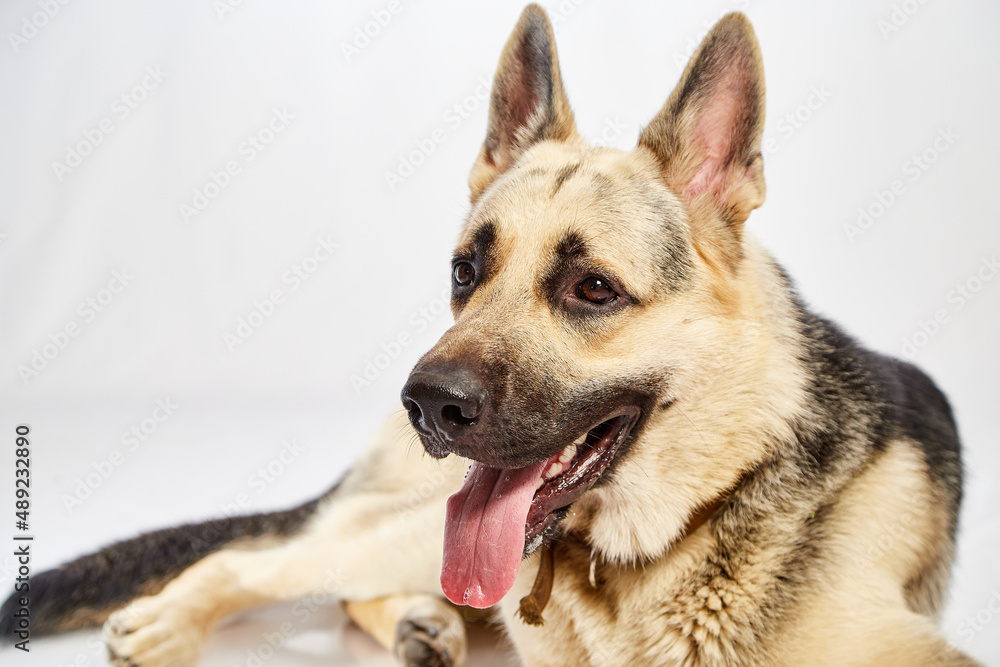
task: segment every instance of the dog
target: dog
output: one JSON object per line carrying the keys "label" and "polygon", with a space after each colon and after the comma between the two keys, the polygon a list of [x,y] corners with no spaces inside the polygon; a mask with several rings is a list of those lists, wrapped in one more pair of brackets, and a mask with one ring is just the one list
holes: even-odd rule
{"label": "dog", "polygon": [[[451,264],[455,323],[416,365],[401,392],[403,407],[340,482],[320,498],[288,511],[232,518],[158,531],[104,549],[32,578],[30,592],[15,592],[3,607],[3,636],[17,641],[19,597],[30,595],[34,635],[102,624],[110,661],[117,666],[194,666],[207,633],[224,617],[252,606],[326,590],[343,601],[350,617],[407,665],[460,665],[466,660],[465,609],[493,609],[525,665],[975,665],[935,630],[948,582],[963,487],[957,428],[945,397],[917,367],[865,350],[833,324],[807,310],[783,271],[743,228],[766,194],[760,145],[764,121],[764,84],[759,46],[744,15],[728,14],[706,35],[665,104],[629,152],[590,146],[579,136],[563,85],[551,25],[541,7],[529,5],[503,50],[493,85],[486,138],[470,173],[471,207]],[[424,450],[408,446],[416,433]]]}

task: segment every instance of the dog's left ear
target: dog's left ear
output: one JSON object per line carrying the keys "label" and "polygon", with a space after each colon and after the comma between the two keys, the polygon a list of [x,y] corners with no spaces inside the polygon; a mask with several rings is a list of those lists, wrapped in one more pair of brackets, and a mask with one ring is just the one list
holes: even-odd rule
{"label": "dog's left ear", "polygon": [[511,167],[525,150],[535,143],[547,139],[565,141],[577,136],[574,118],[562,85],[552,27],[544,10],[536,4],[530,4],[523,11],[519,21],[504,48],[493,84],[486,139],[469,176],[472,202],[476,201],[489,184],[499,175]]}
{"label": "dog's left ear", "polygon": [[741,13],[729,13],[714,26],[691,59],[680,81],[659,113],[642,132],[638,145],[653,152],[661,164],[663,177],[668,187],[690,204],[697,217],[705,207],[735,233],[735,243],[739,243],[739,227],[752,210],[763,203],[765,191],[760,145],[764,121],[764,82],[760,50],[749,20]]}

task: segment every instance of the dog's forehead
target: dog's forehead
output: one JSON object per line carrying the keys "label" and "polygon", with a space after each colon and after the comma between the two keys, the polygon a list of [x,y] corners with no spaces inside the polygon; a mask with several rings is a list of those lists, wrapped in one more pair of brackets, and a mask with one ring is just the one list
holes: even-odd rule
{"label": "dog's forehead", "polygon": [[[459,249],[474,252],[477,238],[488,228],[494,247],[502,251],[508,266],[515,265],[528,270],[549,258],[570,239],[584,242],[590,256],[617,274],[628,277],[648,274],[652,265],[672,272],[685,255],[688,236],[685,208],[662,182],[658,165],[643,152],[542,142],[526,153],[514,168],[499,178],[484,194],[473,210],[459,241]],[[660,276],[649,276],[654,282]]]}

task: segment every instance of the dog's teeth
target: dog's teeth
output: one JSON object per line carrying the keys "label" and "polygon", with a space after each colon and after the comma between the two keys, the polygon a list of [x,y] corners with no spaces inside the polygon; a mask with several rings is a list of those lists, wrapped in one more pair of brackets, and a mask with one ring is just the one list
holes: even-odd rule
{"label": "dog's teeth", "polygon": [[561,454],[558,459],[560,463],[566,464],[572,461],[576,455],[577,451],[577,447],[575,443],[569,445],[565,448]]}
{"label": "dog's teeth", "polygon": [[571,444],[578,446],[583,444],[586,440],[588,433],[584,433],[576,440]]}
{"label": "dog's teeth", "polygon": [[541,488],[544,484],[545,483],[545,479],[543,477],[539,477],[536,484],[536,491]]}
{"label": "dog's teeth", "polygon": [[546,479],[550,479],[555,477],[561,473],[563,468],[562,464],[554,461],[544,475]]}

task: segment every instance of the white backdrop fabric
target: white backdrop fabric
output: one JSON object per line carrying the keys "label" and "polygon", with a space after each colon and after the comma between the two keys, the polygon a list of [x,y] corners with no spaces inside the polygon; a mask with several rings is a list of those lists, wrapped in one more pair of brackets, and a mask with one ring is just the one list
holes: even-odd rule
{"label": "white backdrop fabric", "polygon": [[[501,48],[521,9],[520,2],[369,0],[359,2],[228,0],[192,2],[9,0],[0,5],[0,134],[0,517],[0,542],[13,536],[13,445],[15,424],[32,426],[32,514],[35,572],[137,531],[221,514],[291,506],[322,492],[345,470],[383,417],[396,408],[405,374],[451,322],[445,303],[451,247],[467,210],[466,175],[484,135],[488,86]],[[1000,390],[1000,302],[996,111],[1000,102],[1000,4],[895,0],[795,3],[788,0],[681,2],[545,0],[554,21],[566,87],[583,133],[599,142],[627,149],[662,104],[707,26],[728,10],[747,11],[762,43],[768,89],[765,160],[769,199],[747,226],[793,275],[807,301],[878,351],[911,358],[935,378],[953,402],[965,443],[966,491],[952,593],[941,627],[957,645],[988,664],[1000,665],[1000,493]],[[392,664],[388,656],[349,625],[337,607],[323,607],[270,650],[267,638],[287,615],[281,606],[227,626],[210,644],[202,665],[248,665],[265,653],[282,665]],[[0,650],[3,665],[102,664],[92,632],[32,643],[32,654]],[[12,550],[2,547],[0,586],[7,591],[14,576]],[[477,643],[478,657],[497,640],[488,636]]]}

